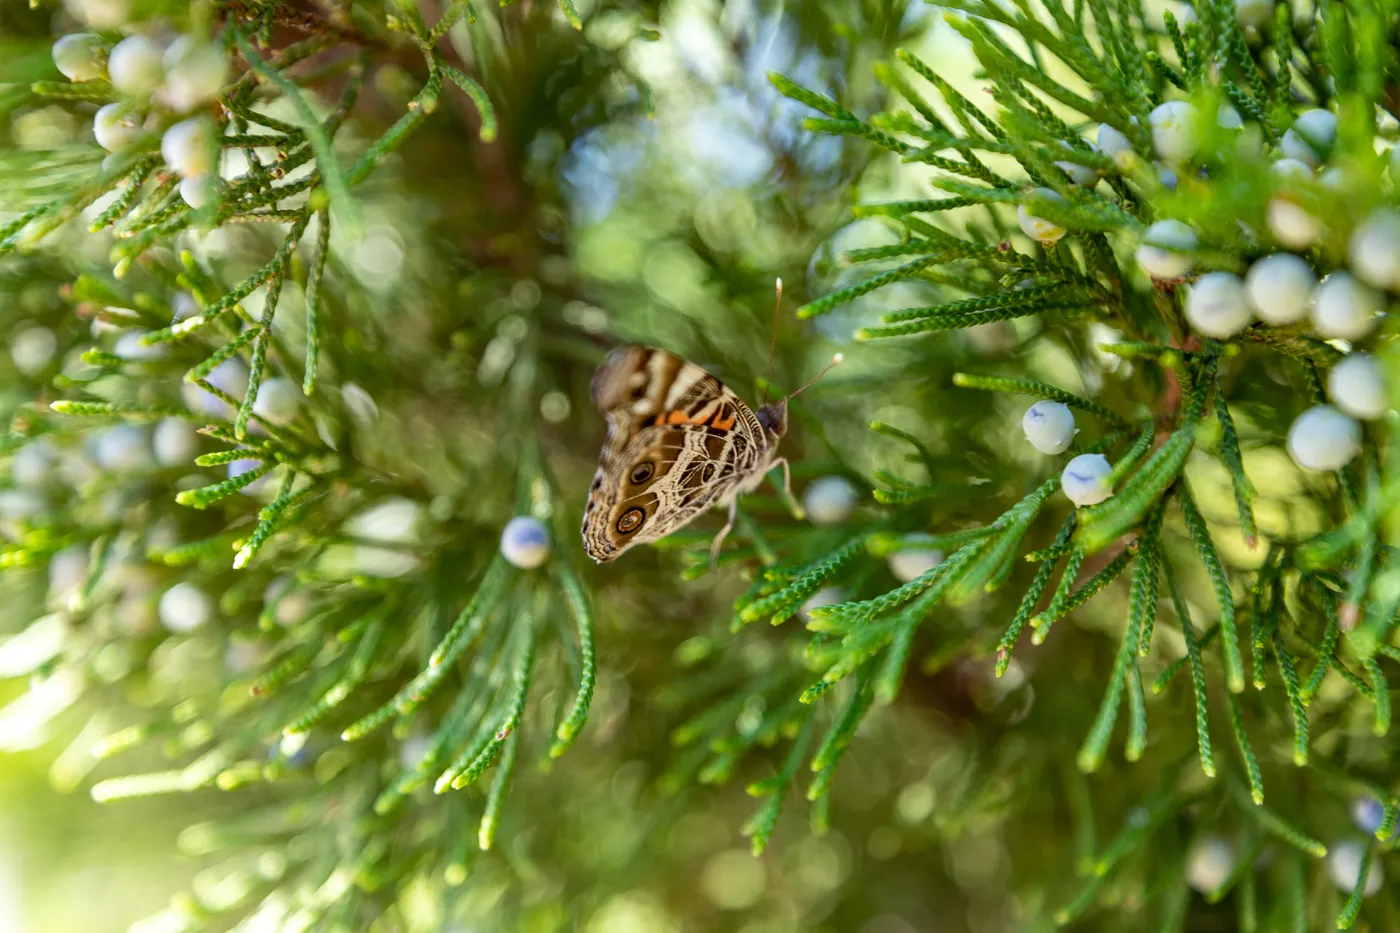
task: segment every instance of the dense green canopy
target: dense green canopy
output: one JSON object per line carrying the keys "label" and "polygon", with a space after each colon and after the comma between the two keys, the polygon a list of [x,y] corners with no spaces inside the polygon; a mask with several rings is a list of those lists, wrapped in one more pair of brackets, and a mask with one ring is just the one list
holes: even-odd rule
{"label": "dense green canopy", "polygon": [[[1400,573],[1393,541],[1394,295],[1400,288],[1397,3],[1298,5],[1247,0],[1146,8],[1139,0],[731,3],[234,2],[70,0],[64,5],[0,3],[0,537],[0,750],[0,929],[187,931],[851,931],[1400,929],[1392,872],[1400,766],[1388,734]],[[611,412],[589,386],[611,349],[656,346],[711,372],[743,401],[728,400],[657,353],[616,378]],[[671,534],[596,565],[578,533],[591,494],[603,537],[675,524]],[[687,504],[756,478],[714,563],[723,509],[680,523]],[[781,440],[744,414],[807,383],[838,352],[845,360],[790,403]],[[794,502],[778,468],[759,484],[754,449],[788,459]]]}

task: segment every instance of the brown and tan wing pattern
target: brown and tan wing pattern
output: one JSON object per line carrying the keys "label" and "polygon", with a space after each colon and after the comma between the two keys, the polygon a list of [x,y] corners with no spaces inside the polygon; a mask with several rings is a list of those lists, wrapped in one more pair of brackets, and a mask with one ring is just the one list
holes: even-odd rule
{"label": "brown and tan wing pattern", "polygon": [[755,414],[731,390],[698,366],[663,350],[631,345],[615,351],[599,369],[592,383],[594,403],[607,418],[608,432],[586,506],[582,531],[586,552],[598,562],[612,560],[633,545],[660,539],[680,528],[747,479],[769,456],[767,436]]}

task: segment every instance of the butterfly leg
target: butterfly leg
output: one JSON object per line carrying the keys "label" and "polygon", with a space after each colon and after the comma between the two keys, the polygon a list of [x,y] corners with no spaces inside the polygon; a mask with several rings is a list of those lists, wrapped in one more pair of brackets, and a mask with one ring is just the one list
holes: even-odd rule
{"label": "butterfly leg", "polygon": [[781,466],[783,471],[783,492],[788,501],[795,518],[800,521],[805,520],[805,511],[793,495],[791,488],[791,480],[789,463],[785,457],[780,457],[773,461],[770,467]]}
{"label": "butterfly leg", "polygon": [[712,542],[710,553],[710,566],[712,571],[717,570],[717,559],[723,542],[735,524],[737,515],[737,496],[730,501],[727,519],[725,524],[716,535]]}

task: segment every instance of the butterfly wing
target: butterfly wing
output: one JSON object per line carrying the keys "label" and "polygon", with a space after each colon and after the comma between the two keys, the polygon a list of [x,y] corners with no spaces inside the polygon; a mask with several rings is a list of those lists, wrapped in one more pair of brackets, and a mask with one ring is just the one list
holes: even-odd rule
{"label": "butterfly wing", "polygon": [[697,515],[736,489],[771,456],[771,444],[756,415],[731,390],[698,366],[660,349],[631,345],[615,351],[599,369],[591,385],[594,403],[607,419],[608,431],[585,511],[582,533],[586,552],[598,562],[613,560],[632,545],[658,540],[689,523]]}

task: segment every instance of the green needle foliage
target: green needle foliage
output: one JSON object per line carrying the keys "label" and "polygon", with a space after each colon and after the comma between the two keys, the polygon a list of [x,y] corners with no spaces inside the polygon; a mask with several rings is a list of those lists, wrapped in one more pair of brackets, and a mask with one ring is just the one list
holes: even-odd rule
{"label": "green needle foliage", "polygon": [[[966,915],[968,929],[1397,929],[1400,905],[1368,879],[1393,871],[1400,767],[1389,732],[1400,598],[1391,407],[1400,397],[1389,305],[1400,284],[1400,214],[1383,155],[1400,128],[1400,6],[1379,0],[1270,8],[1202,1],[1160,17],[1137,3],[947,0],[931,25],[901,3],[806,4],[759,13],[663,4],[356,3],[330,7],[255,2],[151,3],[2,12],[18,39],[0,62],[0,298],[11,361],[0,375],[7,432],[0,440],[0,586],[12,603],[0,665],[36,735],[65,738],[51,781],[113,806],[181,795],[193,816],[179,841],[203,873],[140,930],[659,930],[757,929],[890,930]],[[789,456],[807,514],[766,493],[744,497],[729,545],[712,564],[707,530],[686,527],[606,568],[585,561],[577,530],[601,433],[588,382],[610,345],[649,342],[715,367],[744,399],[762,362],[770,281],[780,273],[800,299],[778,316],[769,389],[798,385],[839,344],[850,360],[790,406]],[[107,52],[126,35],[179,33],[150,82],[108,57],[62,81],[49,62],[51,39],[81,27]],[[1236,278],[1274,252],[1293,252],[1324,286],[1261,301]],[[1034,453],[1016,424],[1035,401],[1070,412],[1076,428],[1054,454]],[[1382,418],[1364,413],[1338,374],[1363,351],[1375,362]],[[765,155],[739,158],[705,134],[744,113]],[[1102,495],[1087,495],[1063,459],[1108,460]],[[971,56],[971,72],[924,52],[925,31]],[[1309,436],[1302,413],[1331,401],[1339,433]],[[527,518],[549,539],[538,556],[511,537],[510,519]],[[678,125],[701,158],[656,155]],[[1162,220],[1188,227],[1190,243],[1153,240]],[[1204,307],[1211,281],[1235,283],[1221,310]],[[765,867],[728,858],[737,834]]]}
{"label": "green needle foliage", "polygon": [[[856,340],[938,339],[941,331],[1038,317],[1038,330],[1066,338],[1100,320],[1128,337],[1098,348],[1134,365],[1131,377],[1112,380],[1101,401],[1018,376],[954,374],[955,386],[1053,400],[1091,416],[1108,432],[1092,447],[1112,458],[1113,497],[1069,516],[1055,541],[1020,545],[1040,505],[1025,514],[1021,503],[985,527],[1006,530],[958,547],[938,568],[897,590],[811,612],[813,631],[842,641],[810,650],[827,668],[804,700],[868,665],[901,664],[905,646],[890,636],[927,622],[944,591],[975,588],[1018,550],[1040,565],[998,646],[998,674],[1005,673],[1021,630],[1029,623],[1033,646],[1046,642],[1052,625],[1112,585],[1132,565],[1129,607],[1105,696],[1077,760],[1085,772],[1101,768],[1126,687],[1132,700],[1127,759],[1136,762],[1153,739],[1142,718],[1140,659],[1153,659],[1159,580],[1163,578],[1185,653],[1156,680],[1159,694],[1183,665],[1190,669],[1199,767],[1211,779],[1227,766],[1215,751],[1212,720],[1224,716],[1234,737],[1250,808],[1263,804],[1267,771],[1255,750],[1280,720],[1292,719],[1294,765],[1311,760],[1308,702],[1333,668],[1341,690],[1370,705],[1375,736],[1389,731],[1389,686],[1376,646],[1391,646],[1396,604],[1373,576],[1388,549],[1377,498],[1387,495],[1386,433],[1366,437],[1361,456],[1316,491],[1330,500],[1337,527],[1261,530],[1236,409],[1251,404],[1260,374],[1289,371],[1301,405],[1324,400],[1315,362],[1331,365],[1323,344],[1261,324],[1234,327],[1228,340],[1195,334],[1186,302],[1190,280],[1144,282],[1131,253],[1148,225],[1165,217],[1187,221],[1202,233],[1194,270],[1239,270],[1271,247],[1223,221],[1261,216],[1269,186],[1247,181],[1253,162],[1242,141],[1199,122],[1192,127],[1192,173],[1164,188],[1146,161],[1164,143],[1153,108],[1184,93],[1195,115],[1232,103],[1269,153],[1303,106],[1334,107],[1343,128],[1331,158],[1374,167],[1372,107],[1394,66],[1394,48],[1378,36],[1396,12],[1380,6],[1304,19],[1280,15],[1276,34],[1245,27],[1231,6],[1199,6],[1184,35],[1167,13],[1168,36],[1141,27],[1142,12],[1093,4],[1032,9],[954,2],[947,22],[970,43],[1001,112],[979,112],[923,61],[902,51],[910,75],[882,65],[881,78],[910,108],[859,117],[833,100],[774,75],[777,90],[824,115],[806,122],[813,132],[852,136],[934,170],[926,181],[956,197],[862,205],[857,215],[889,219],[899,244],[847,252],[849,263],[897,262],[800,308],[799,317],[825,315],[894,283],[925,277],[968,294],[936,305],[883,312],[881,325],[856,328]],[[1327,233],[1310,257],[1324,273],[1345,264],[1345,239],[1361,219],[1340,204],[1306,200]],[[1234,504],[1234,521],[1204,515],[1196,500],[1208,492],[1202,449],[1212,450]],[[1284,683],[1266,704],[1247,696],[1240,617],[1250,618],[1256,687],[1267,689],[1266,655],[1274,653]],[[1029,246],[1006,233],[1014,205],[1027,213],[1070,231]],[[1131,149],[1110,159],[1088,146],[1079,128],[1095,122],[1120,132]],[[1277,812],[1258,810],[1262,824],[1317,857],[1326,850]],[[1192,610],[1184,576],[1193,559],[1211,597]],[[1099,892],[1094,887],[1055,917],[1061,924],[1089,909]],[[1355,892],[1336,919],[1343,928],[1356,920],[1362,896]],[[1312,77],[1305,87],[1289,86],[1305,48]],[[1007,44],[993,24],[1019,32],[1030,58]],[[1084,184],[1068,168],[1080,166],[1108,183]],[[1233,535],[1236,560],[1224,560],[1217,541]],[[976,656],[985,637],[969,631],[966,650]],[[1315,658],[1305,682],[1298,672],[1299,655]],[[1086,40],[1085,17],[1093,19],[1097,40]],[[1077,81],[1096,91],[1091,98],[1071,89]]]}

